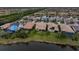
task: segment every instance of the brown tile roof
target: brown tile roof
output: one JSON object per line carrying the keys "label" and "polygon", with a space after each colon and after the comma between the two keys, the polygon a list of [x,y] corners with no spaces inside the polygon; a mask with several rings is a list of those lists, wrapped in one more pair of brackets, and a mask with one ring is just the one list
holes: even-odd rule
{"label": "brown tile roof", "polygon": [[46,23],[44,22],[37,22],[36,24],[36,28],[34,29],[41,30],[46,30]]}
{"label": "brown tile roof", "polygon": [[49,22],[48,24],[47,22],[48,28],[49,29],[53,27],[56,29],[53,29],[58,31],[58,25],[54,23]]}
{"label": "brown tile roof", "polygon": [[69,32],[73,32],[74,34],[74,32],[70,26],[65,24],[60,24],[61,31]]}
{"label": "brown tile roof", "polygon": [[32,29],[33,28],[35,23],[33,22],[28,22],[24,24],[23,28],[26,29]]}

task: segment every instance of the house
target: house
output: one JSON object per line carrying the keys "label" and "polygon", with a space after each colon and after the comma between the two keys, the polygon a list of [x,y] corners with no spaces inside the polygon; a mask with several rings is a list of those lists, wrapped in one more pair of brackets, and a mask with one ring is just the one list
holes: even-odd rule
{"label": "house", "polygon": [[73,22],[77,23],[78,22],[78,18],[73,18]]}
{"label": "house", "polygon": [[55,20],[55,18],[51,16],[50,18],[49,16],[49,22],[51,22]]}
{"label": "house", "polygon": [[71,26],[74,31],[75,32],[79,32],[79,24],[75,23],[76,24],[69,24],[69,26]]}
{"label": "house", "polygon": [[47,22],[48,27],[48,31],[53,32],[58,32],[59,31],[58,26],[57,24],[49,22],[48,24]]}
{"label": "house", "polygon": [[61,17],[57,16],[55,17],[56,21],[59,21],[61,19],[59,18]]}
{"label": "house", "polygon": [[23,19],[28,19],[30,17],[28,16],[24,16]]}
{"label": "house", "polygon": [[1,29],[8,29],[10,27],[11,23],[8,23],[3,25],[2,24]]}
{"label": "house", "polygon": [[58,15],[63,16],[67,16],[68,14],[68,12],[58,12]]}
{"label": "house", "polygon": [[43,21],[47,22],[49,17],[45,16],[42,16],[41,19],[41,21]]}
{"label": "house", "polygon": [[62,32],[68,36],[72,36],[74,33],[74,32],[70,26],[65,24],[60,24],[61,32]]}
{"label": "house", "polygon": [[36,17],[36,21],[40,21],[41,19],[41,17]]}
{"label": "house", "polygon": [[33,21],[34,18],[35,20],[35,16],[24,16],[23,18],[24,20]]}
{"label": "house", "polygon": [[79,26],[72,26],[72,27],[75,32],[79,32]]}
{"label": "house", "polygon": [[28,22],[24,24],[23,28],[26,29],[30,30],[33,29],[33,28],[35,24],[35,22]]}
{"label": "house", "polygon": [[56,12],[54,11],[49,11],[48,14],[48,16],[56,16]]}
{"label": "house", "polygon": [[8,23],[1,26],[0,27],[2,29],[7,32],[11,33],[16,32],[16,31],[21,29],[22,27],[23,29],[23,24],[22,23],[12,22],[13,23]]}
{"label": "house", "polygon": [[39,20],[41,18],[39,17],[32,16],[32,20],[35,21]]}
{"label": "house", "polygon": [[35,29],[39,31],[45,31],[47,26],[46,27],[46,23],[44,22],[37,22],[36,25]]}
{"label": "house", "polygon": [[34,13],[34,16],[41,16],[46,15],[44,10],[42,11],[41,11]]}

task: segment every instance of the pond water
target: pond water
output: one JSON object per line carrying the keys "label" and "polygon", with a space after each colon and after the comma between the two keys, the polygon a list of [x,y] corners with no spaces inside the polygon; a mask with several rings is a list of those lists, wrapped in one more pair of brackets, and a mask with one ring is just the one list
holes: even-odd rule
{"label": "pond water", "polygon": [[70,51],[79,50],[79,48],[75,49],[74,49],[69,46],[61,46],[54,44],[50,44],[37,42],[29,42],[31,43],[26,44],[28,43],[21,44],[23,43],[9,45],[0,45],[0,51]]}

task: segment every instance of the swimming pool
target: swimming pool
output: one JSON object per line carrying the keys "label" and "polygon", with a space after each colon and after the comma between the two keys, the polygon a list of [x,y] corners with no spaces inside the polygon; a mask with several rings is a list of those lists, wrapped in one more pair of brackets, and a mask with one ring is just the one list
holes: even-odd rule
{"label": "swimming pool", "polygon": [[9,29],[9,30],[16,31],[18,27],[18,24],[12,24]]}
{"label": "swimming pool", "polygon": [[15,24],[11,24],[11,26],[7,29],[4,31],[9,32],[13,32],[17,31],[18,27],[19,24],[17,23],[13,23]]}

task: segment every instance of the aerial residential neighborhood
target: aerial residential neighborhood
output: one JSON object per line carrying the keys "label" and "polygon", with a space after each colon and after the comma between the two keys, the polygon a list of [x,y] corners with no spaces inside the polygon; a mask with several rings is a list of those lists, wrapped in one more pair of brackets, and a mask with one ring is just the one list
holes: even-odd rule
{"label": "aerial residential neighborhood", "polygon": [[[16,12],[8,14],[9,15],[4,15],[0,16],[0,37],[1,41],[0,42],[4,44],[8,44],[8,42],[14,43],[12,42],[15,41],[15,43],[19,41],[23,42],[34,41],[46,42],[60,44],[66,44],[74,46],[79,46],[79,36],[78,38],[79,34],[79,8],[65,8],[67,7],[63,8],[65,7],[61,8],[57,8],[56,7],[52,8],[26,8],[16,9],[21,11]],[[15,9],[10,9],[13,10]],[[6,8],[5,9],[6,11]],[[74,11],[75,10],[77,11]],[[23,39],[25,40],[22,40]]]}
{"label": "aerial residential neighborhood", "polygon": [[[22,29],[32,30],[33,28],[38,31],[43,31],[56,32],[65,32],[66,34],[71,35],[78,31],[78,29],[77,29],[79,26],[78,24],[79,20],[76,18],[71,17],[73,16],[69,17],[65,17],[61,16],[62,17],[58,16],[48,16],[46,15],[42,16],[44,15],[39,16],[36,16],[33,15],[29,16],[24,16],[21,20],[10,23],[7,23],[1,26],[0,25],[1,29],[5,30],[9,29],[7,30],[14,30],[14,31],[18,30],[19,27],[19,30]],[[40,15],[40,13],[38,14]],[[76,20],[75,21],[75,19],[76,19]],[[22,23],[21,24],[21,22],[22,22]],[[72,22],[74,23],[71,23]],[[58,28],[58,26],[59,26],[59,27]],[[77,27],[77,28],[76,29],[76,27]],[[70,33],[71,34],[69,34],[69,33]]]}

